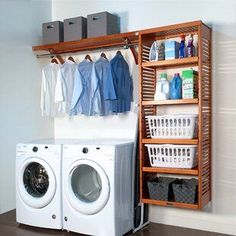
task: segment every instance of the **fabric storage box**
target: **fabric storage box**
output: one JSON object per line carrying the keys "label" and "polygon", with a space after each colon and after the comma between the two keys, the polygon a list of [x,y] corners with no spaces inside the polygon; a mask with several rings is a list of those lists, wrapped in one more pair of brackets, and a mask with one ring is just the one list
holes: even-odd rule
{"label": "fabric storage box", "polygon": [[148,153],[151,167],[156,167],[177,168],[190,168],[190,169],[196,166],[197,162],[197,146],[195,145],[175,145],[167,144],[163,145],[145,144],[145,145],[148,149]]}
{"label": "fabric storage box", "polygon": [[182,139],[180,138],[190,139],[195,138],[197,135],[197,123],[198,119],[196,114],[185,114],[181,115],[174,115],[152,116],[145,116],[148,121],[149,128],[151,136],[151,138],[165,138]]}
{"label": "fabric storage box", "polygon": [[87,38],[87,19],[81,16],[80,17],[76,17],[67,19],[64,20],[64,41],[71,41],[80,40],[84,38]]}
{"label": "fabric storage box", "polygon": [[165,41],[165,59],[174,59],[179,58],[179,48],[180,44],[178,42],[174,41]]}
{"label": "fabric storage box", "polygon": [[51,44],[56,43],[63,42],[64,37],[63,36],[63,22],[59,21],[55,21],[53,22],[43,23],[42,26],[42,40],[43,44]]}
{"label": "fabric storage box", "polygon": [[185,99],[190,99],[197,98],[198,84],[198,72],[192,69],[188,69],[190,70],[186,70],[182,71],[182,98]]}
{"label": "fabric storage box", "polygon": [[118,17],[115,15],[111,14],[107,12],[103,12],[99,13],[93,14],[87,16],[87,27],[88,37],[94,37],[107,35],[112,34],[120,33],[119,22]]}
{"label": "fabric storage box", "polygon": [[148,184],[148,188],[150,199],[166,201],[172,201],[173,199],[173,192],[172,183],[173,183],[178,180],[176,178],[162,177],[156,177],[151,179],[146,183]]}
{"label": "fabric storage box", "polygon": [[185,203],[194,204],[198,202],[198,182],[196,179],[192,178],[193,179],[183,179],[176,181],[178,182],[173,183],[173,188],[175,201],[178,202]]}

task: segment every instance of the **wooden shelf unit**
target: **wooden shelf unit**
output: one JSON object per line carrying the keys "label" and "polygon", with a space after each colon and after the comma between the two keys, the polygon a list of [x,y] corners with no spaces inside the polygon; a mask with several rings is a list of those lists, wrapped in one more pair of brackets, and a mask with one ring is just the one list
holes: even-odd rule
{"label": "wooden shelf unit", "polygon": [[[140,31],[139,36],[139,66],[140,86],[139,90],[140,94],[140,112],[139,116],[140,144],[140,196],[143,203],[153,204],[163,206],[168,206],[195,209],[202,209],[211,199],[211,116],[212,112],[211,101],[211,29],[200,21],[191,22],[167,26]],[[149,115],[154,115],[158,114],[158,107],[163,106],[176,105],[181,106],[187,104],[197,106],[198,112],[198,139],[151,139],[148,124],[145,117]],[[156,84],[157,70],[188,67],[190,68],[194,66],[198,68],[198,99],[171,100],[163,101],[154,101],[154,96]],[[198,204],[190,204],[160,201],[149,199],[149,195],[146,181],[157,174],[163,174],[184,175],[197,177],[198,181]],[[177,144],[188,144],[197,145],[198,151],[198,166],[192,169],[155,168],[150,166],[147,149],[144,144],[166,144],[164,143]],[[153,61],[149,62],[149,53],[152,43],[156,40],[162,40],[180,37],[182,35],[189,35],[189,33],[198,35],[198,57],[159,61]]]}

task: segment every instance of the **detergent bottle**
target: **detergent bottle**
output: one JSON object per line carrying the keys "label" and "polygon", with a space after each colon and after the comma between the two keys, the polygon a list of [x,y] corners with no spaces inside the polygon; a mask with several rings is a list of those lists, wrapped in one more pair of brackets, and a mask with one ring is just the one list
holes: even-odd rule
{"label": "detergent bottle", "polygon": [[182,99],[182,80],[179,74],[180,73],[175,73],[174,77],[173,78],[170,82],[170,99]]}
{"label": "detergent bottle", "polygon": [[154,97],[154,100],[165,100],[169,99],[169,82],[167,78],[167,74],[166,73],[162,73],[161,75],[160,73],[160,78],[157,82],[156,85],[156,89]]}
{"label": "detergent bottle", "polygon": [[184,54],[186,54],[185,39],[185,35],[181,35],[181,41],[179,49],[179,58],[183,58],[187,56]]}

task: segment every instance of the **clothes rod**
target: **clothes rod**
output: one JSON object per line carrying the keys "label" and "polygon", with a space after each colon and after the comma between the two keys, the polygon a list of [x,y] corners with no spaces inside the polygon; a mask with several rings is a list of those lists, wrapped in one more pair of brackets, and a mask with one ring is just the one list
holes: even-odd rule
{"label": "clothes rod", "polygon": [[66,56],[69,55],[73,54],[82,53],[82,51],[85,55],[87,53],[85,52],[100,50],[108,50],[109,48],[113,49],[117,48],[130,49],[132,47],[139,46],[136,44],[127,44],[123,45],[119,45],[110,47],[103,47],[95,49],[93,48],[94,49],[89,49],[81,51],[75,51],[63,53],[48,53],[37,55],[35,56],[38,58],[44,58],[51,57],[59,55],[63,55],[62,54]]}

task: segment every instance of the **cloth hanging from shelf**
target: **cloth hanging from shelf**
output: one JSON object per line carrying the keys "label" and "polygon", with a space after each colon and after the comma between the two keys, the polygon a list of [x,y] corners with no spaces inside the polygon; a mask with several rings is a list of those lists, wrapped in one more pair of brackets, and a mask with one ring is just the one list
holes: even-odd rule
{"label": "cloth hanging from shelf", "polygon": [[91,103],[94,91],[91,90],[91,84],[93,79],[92,76],[93,62],[87,59],[85,59],[80,63],[78,65],[78,72],[79,72],[75,78],[75,81],[73,93],[71,107],[70,115],[74,115],[83,114],[88,116],[90,115]]}
{"label": "cloth hanging from shelf", "polygon": [[97,115],[106,116],[112,114],[112,102],[109,100],[105,100],[104,98],[104,94],[114,94],[115,96],[115,91],[114,84],[112,83],[108,84],[111,86],[107,87],[105,86],[106,84],[106,80],[108,77],[108,73],[110,65],[110,64],[109,60],[102,56],[100,56],[100,58],[94,63],[93,74],[92,76],[94,77],[92,85],[94,93],[94,96],[92,97],[91,108],[91,115]]}
{"label": "cloth hanging from shelf", "polygon": [[111,87],[114,83],[115,93],[110,93],[110,91],[104,90],[104,99],[107,100],[113,100],[112,103],[112,111],[115,113],[121,113],[125,112],[130,111],[131,105],[131,101],[133,101],[133,84],[132,79],[130,75],[128,63],[127,63],[122,55],[123,54],[116,54],[114,58],[110,61],[110,65],[106,82],[104,86],[107,88]]}
{"label": "cloth hanging from shelf", "polygon": [[[55,96],[55,103],[58,103],[60,112],[70,114],[71,105],[74,87],[74,81],[79,75],[78,76],[77,64],[73,62],[70,60],[66,60],[64,64],[60,66],[60,72],[58,75],[56,87]],[[79,92],[83,88],[82,83],[78,88]]]}
{"label": "cloth hanging from shelf", "polygon": [[48,116],[53,117],[58,116],[60,115],[59,108],[59,104],[55,103],[54,99],[55,97],[55,89],[57,81],[58,75],[60,72],[60,65],[55,63],[48,63],[42,70],[41,90],[41,99],[40,103],[41,111],[42,116]]}

